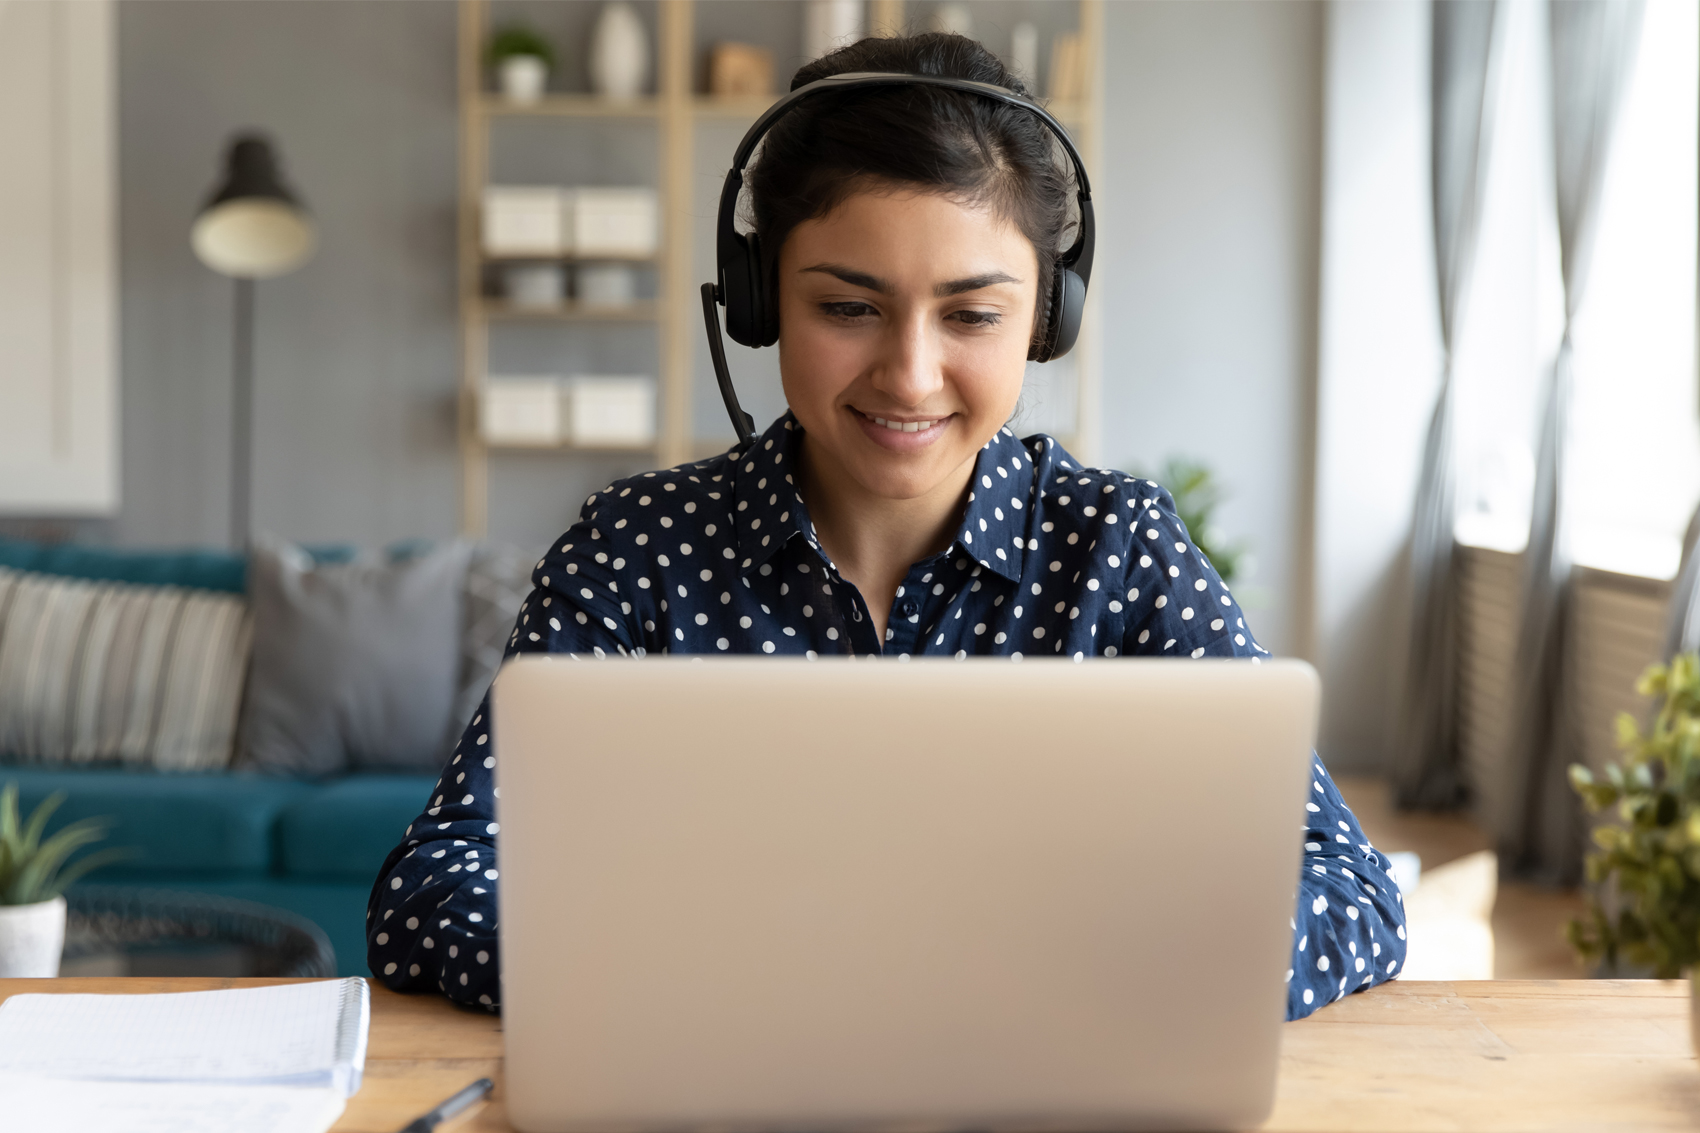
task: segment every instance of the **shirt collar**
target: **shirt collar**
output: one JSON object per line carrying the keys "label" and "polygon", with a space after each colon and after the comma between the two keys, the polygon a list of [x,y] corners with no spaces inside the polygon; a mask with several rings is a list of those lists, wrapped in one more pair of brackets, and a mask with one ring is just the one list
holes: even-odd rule
{"label": "shirt collar", "polygon": [[[823,560],[827,559],[794,480],[802,429],[789,410],[735,458],[733,478],[734,516],[740,575],[758,569],[792,538],[801,535]],[[1027,511],[1034,506],[1034,470],[1031,455],[1006,426],[985,443],[976,460],[969,499],[955,545],[980,565],[1012,581],[1020,580],[1026,551]]]}
{"label": "shirt collar", "polygon": [[740,575],[758,569],[793,537],[801,534],[824,560],[825,556],[795,483],[799,440],[803,430],[788,410],[736,457],[733,476],[734,518]]}
{"label": "shirt collar", "polygon": [[1034,466],[1029,452],[1007,427],[1003,427],[984,445],[976,461],[967,507],[957,537],[957,543],[976,563],[1015,583],[1022,577],[1024,558],[1033,541],[1026,538],[1029,510],[1035,505]]}

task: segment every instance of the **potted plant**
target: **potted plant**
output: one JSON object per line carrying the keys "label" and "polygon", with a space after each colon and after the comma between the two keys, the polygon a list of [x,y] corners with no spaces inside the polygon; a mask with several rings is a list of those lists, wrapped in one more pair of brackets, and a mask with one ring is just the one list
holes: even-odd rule
{"label": "potted plant", "polygon": [[[1568,925],[1565,934],[1583,961],[1614,967],[1621,961],[1648,969],[1658,978],[1672,979],[1689,973],[1694,994],[1694,970],[1700,963],[1700,655],[1686,654],[1647,669],[1635,686],[1641,695],[1658,698],[1658,710],[1646,734],[1629,713],[1618,714],[1618,740],[1625,759],[1606,768],[1602,780],[1580,764],[1569,767],[1570,782],[1592,813],[1615,805],[1621,823],[1599,825],[1592,835],[1598,850],[1586,856],[1586,877],[1596,887],[1584,916]],[[1691,1030],[1696,1050],[1700,1052],[1700,997],[1691,1006]]]}
{"label": "potted plant", "polygon": [[58,792],[42,802],[25,822],[20,822],[17,783],[11,783],[0,791],[0,977],[52,977],[57,975],[66,927],[66,902],[62,891],[90,871],[126,855],[126,851],[115,849],[96,851],[67,866],[66,860],[73,851],[106,836],[106,820],[91,818],[71,823],[44,840],[46,822],[65,797]]}
{"label": "potted plant", "polygon": [[547,76],[554,63],[554,52],[549,42],[533,29],[521,24],[513,24],[496,31],[488,47],[489,64],[496,71],[502,92],[509,101],[524,104],[535,103],[542,98]]}

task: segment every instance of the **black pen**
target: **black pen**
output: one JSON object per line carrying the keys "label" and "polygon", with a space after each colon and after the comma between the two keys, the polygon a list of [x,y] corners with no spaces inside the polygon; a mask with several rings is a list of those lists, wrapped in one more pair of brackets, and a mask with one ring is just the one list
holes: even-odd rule
{"label": "black pen", "polygon": [[438,1124],[455,1116],[486,1095],[494,1088],[492,1079],[482,1078],[453,1095],[429,1112],[416,1119],[402,1129],[399,1133],[430,1133]]}

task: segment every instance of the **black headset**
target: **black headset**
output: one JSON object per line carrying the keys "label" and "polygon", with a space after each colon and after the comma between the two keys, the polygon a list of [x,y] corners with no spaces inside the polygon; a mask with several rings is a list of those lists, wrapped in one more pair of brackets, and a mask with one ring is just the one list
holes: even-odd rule
{"label": "black headset", "polygon": [[1043,331],[1029,350],[1028,359],[1043,363],[1065,355],[1077,341],[1093,259],[1095,224],[1089,184],[1083,160],[1062,126],[1043,107],[1005,88],[972,80],[917,74],[854,72],[829,76],[800,87],[779,100],[758,118],[739,144],[720,196],[716,244],[718,283],[704,283],[701,290],[711,356],[723,400],[742,446],[755,439],[755,421],[740,406],[728,369],[715,304],[726,307],[726,332],[735,342],[755,348],[773,345],[779,336],[777,303],[770,291],[757,234],[738,234],[735,224],[737,202],[744,183],[744,170],[757,144],[773,125],[807,98],[818,93],[893,86],[933,86],[980,96],[1030,111],[1058,139],[1074,166],[1080,215],[1076,241],[1057,260]]}

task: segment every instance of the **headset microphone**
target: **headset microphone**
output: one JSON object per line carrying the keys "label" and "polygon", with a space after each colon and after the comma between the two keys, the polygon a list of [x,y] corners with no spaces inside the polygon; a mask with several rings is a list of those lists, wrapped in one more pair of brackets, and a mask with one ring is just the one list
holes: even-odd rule
{"label": "headset microphone", "polygon": [[738,401],[727,365],[716,304],[726,307],[726,334],[744,346],[771,346],[778,338],[777,300],[770,292],[757,234],[739,234],[736,229],[736,207],[745,168],[758,142],[778,120],[793,110],[805,99],[821,92],[900,86],[931,86],[968,93],[1024,109],[1034,114],[1060,143],[1074,167],[1080,216],[1075,242],[1058,257],[1043,329],[1029,350],[1028,359],[1043,363],[1065,355],[1077,340],[1093,260],[1095,225],[1089,184],[1083,160],[1060,123],[1036,103],[1005,88],[975,81],[941,76],[855,71],[823,78],[792,91],[764,112],[740,141],[721,193],[716,233],[717,283],[704,283],[701,291],[710,352],[721,394],[741,447],[755,440],[755,422]]}

